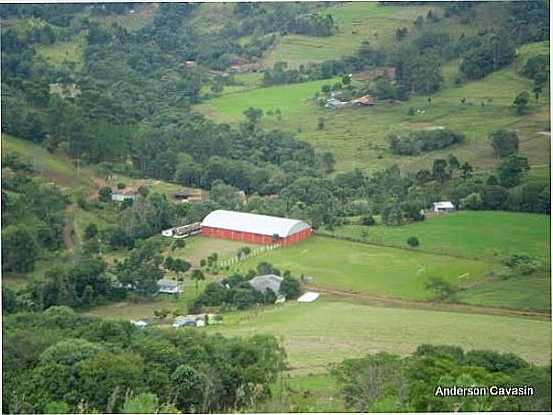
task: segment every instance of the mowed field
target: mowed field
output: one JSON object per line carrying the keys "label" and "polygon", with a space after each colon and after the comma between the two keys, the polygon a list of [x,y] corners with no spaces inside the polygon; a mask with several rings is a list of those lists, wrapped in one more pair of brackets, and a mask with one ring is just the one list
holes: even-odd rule
{"label": "mowed field", "polygon": [[[282,120],[271,114],[263,117],[261,124],[264,128],[279,128],[295,133],[299,138],[311,143],[318,151],[331,151],[337,160],[336,171],[345,171],[357,168],[370,172],[397,164],[404,169],[413,170],[431,166],[433,160],[453,153],[461,160],[469,162],[478,168],[487,170],[495,168],[496,160],[488,139],[490,132],[499,128],[517,129],[520,135],[520,151],[528,157],[531,165],[542,166],[549,163],[550,137],[542,132],[549,130],[549,102],[545,95],[537,103],[532,101],[530,114],[518,116],[512,106],[513,98],[523,90],[531,90],[533,82],[520,76],[513,67],[496,71],[484,79],[455,86],[453,81],[459,62],[452,62],[444,67],[445,84],[442,90],[432,96],[431,104],[426,97],[412,97],[409,101],[398,103],[382,103],[370,108],[351,108],[339,110],[331,110],[319,106],[314,97],[323,84],[333,84],[334,80],[319,81],[239,91],[208,100],[194,107],[198,111],[215,120],[222,122],[236,123],[244,118],[243,111],[250,107],[261,108],[265,113],[281,109]],[[394,155],[388,151],[388,136],[395,132],[433,126],[447,127],[467,135],[464,144],[442,150],[429,152],[416,157]],[[318,128],[319,117],[325,120],[324,130]],[[421,111],[412,116],[407,115],[410,108]]]}
{"label": "mowed field", "polygon": [[348,225],[339,227],[332,233],[338,236],[351,237],[369,242],[388,246],[407,247],[406,240],[413,235],[419,239],[420,244],[417,250],[435,253],[498,261],[513,253],[524,253],[537,258],[545,264],[550,263],[550,216],[546,215],[524,213],[481,211],[460,211],[450,214],[430,217],[423,221],[400,226],[386,226],[382,225],[370,227],[355,225]]}
{"label": "mowed field", "polygon": [[289,270],[296,276],[305,275],[313,278],[313,284],[323,287],[374,295],[416,300],[426,300],[430,296],[424,286],[430,276],[440,277],[457,285],[470,283],[484,277],[494,269],[495,265],[488,262],[464,259],[387,247],[375,246],[319,236],[315,236],[299,244],[262,254],[238,264],[233,269],[245,271],[264,261],[272,263],[282,271]]}
{"label": "mowed field", "polygon": [[325,370],[329,363],[338,362],[346,358],[359,357],[365,354],[386,351],[391,353],[408,354],[414,351],[418,345],[425,343],[459,345],[466,349],[488,349],[515,353],[530,361],[543,364],[551,361],[551,322],[509,317],[378,307],[350,303],[329,301],[323,298],[317,302],[308,304],[291,302],[279,307],[268,307],[254,311],[233,313],[225,315],[224,325],[208,327],[207,331],[234,336],[250,336],[256,334],[271,334],[280,338],[286,348],[290,368],[297,374]]}

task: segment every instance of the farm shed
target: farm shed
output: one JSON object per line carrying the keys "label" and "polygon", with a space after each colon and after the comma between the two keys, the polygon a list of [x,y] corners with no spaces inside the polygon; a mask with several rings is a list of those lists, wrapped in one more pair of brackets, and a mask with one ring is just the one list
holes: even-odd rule
{"label": "farm shed", "polygon": [[440,201],[442,202],[437,202],[433,203],[433,212],[438,213],[447,213],[455,211],[455,207],[453,203],[449,201]]}
{"label": "farm shed", "polygon": [[114,192],[111,197],[112,201],[122,202],[126,200],[133,200],[133,201],[137,198],[137,194],[135,193],[130,193]]}
{"label": "farm shed", "polygon": [[158,290],[159,293],[172,294],[177,294],[181,292],[181,289],[177,281],[170,280],[166,279],[162,279],[157,282]]}
{"label": "farm shed", "polygon": [[255,290],[264,294],[268,288],[269,289],[278,295],[280,290],[280,286],[283,280],[283,278],[279,276],[272,274],[257,276],[249,281],[250,286]]}
{"label": "farm shed", "polygon": [[308,238],[312,235],[312,229],[310,225],[302,221],[298,220],[255,214],[222,210],[215,210],[205,217],[201,224],[201,234],[205,236],[261,244],[273,244],[278,243],[284,245],[289,245],[294,244]]}

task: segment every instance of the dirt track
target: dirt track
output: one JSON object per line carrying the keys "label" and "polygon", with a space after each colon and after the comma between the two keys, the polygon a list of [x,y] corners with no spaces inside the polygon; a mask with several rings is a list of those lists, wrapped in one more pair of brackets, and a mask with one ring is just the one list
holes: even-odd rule
{"label": "dirt track", "polygon": [[383,307],[404,308],[420,309],[437,311],[454,312],[507,316],[551,321],[551,313],[498,308],[494,307],[478,306],[463,304],[438,303],[424,302],[384,297],[356,292],[336,290],[323,287],[316,285],[308,284],[305,289],[317,291],[328,295],[329,297],[344,300],[348,300],[364,304]]}

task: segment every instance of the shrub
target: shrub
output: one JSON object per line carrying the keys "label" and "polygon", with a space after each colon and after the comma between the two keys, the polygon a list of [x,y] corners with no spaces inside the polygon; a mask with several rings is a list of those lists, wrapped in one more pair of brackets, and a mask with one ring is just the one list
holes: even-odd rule
{"label": "shrub", "polygon": [[425,284],[425,288],[433,293],[433,299],[439,301],[451,302],[455,300],[456,294],[456,288],[450,283],[442,278],[438,277],[430,277],[428,281]]}
{"label": "shrub", "polygon": [[413,236],[412,236],[407,239],[407,243],[409,246],[414,248],[415,247],[419,246],[419,241],[417,237]]}
{"label": "shrub", "polygon": [[391,153],[402,155],[416,155],[423,152],[446,148],[455,144],[459,144],[463,142],[465,138],[464,134],[457,133],[445,128],[438,129],[429,129],[411,132],[405,135],[396,134],[389,137],[390,142],[389,146]]}
{"label": "shrub", "polygon": [[361,224],[364,226],[373,226],[377,223],[372,215],[366,215],[361,218]]}
{"label": "shrub", "polygon": [[109,187],[105,186],[100,189],[98,193],[99,195],[99,200],[102,202],[109,202],[111,199],[112,193],[112,189]]}
{"label": "shrub", "polygon": [[283,280],[280,286],[280,292],[288,299],[295,299],[299,297],[302,293],[301,287],[299,282],[296,278],[286,275]]}
{"label": "shrub", "polygon": [[118,182],[120,183],[117,183],[117,188],[121,190],[121,189],[125,189],[126,188],[126,184],[122,182]]}

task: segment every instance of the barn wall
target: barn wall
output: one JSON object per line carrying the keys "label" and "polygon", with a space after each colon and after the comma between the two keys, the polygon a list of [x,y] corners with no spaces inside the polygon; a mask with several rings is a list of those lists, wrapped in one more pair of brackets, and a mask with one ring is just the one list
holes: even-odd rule
{"label": "barn wall", "polygon": [[[275,243],[271,236],[264,235],[253,233],[236,231],[218,228],[207,227],[203,226],[201,229],[201,234],[208,237],[213,237],[223,239],[228,239],[237,241],[241,241],[249,243],[269,245]],[[313,232],[310,227],[279,241],[283,245],[292,245],[310,237]]]}

